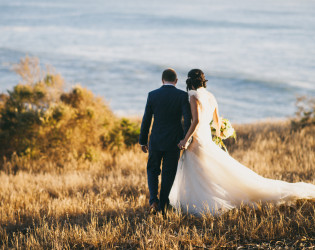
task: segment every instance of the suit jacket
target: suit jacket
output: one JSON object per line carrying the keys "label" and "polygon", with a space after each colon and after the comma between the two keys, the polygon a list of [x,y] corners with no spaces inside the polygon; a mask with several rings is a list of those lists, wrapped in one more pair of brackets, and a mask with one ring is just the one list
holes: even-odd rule
{"label": "suit jacket", "polygon": [[[178,148],[177,145],[181,139],[183,139],[189,128],[191,123],[191,112],[188,98],[188,94],[184,91],[178,89],[174,86],[168,85],[163,85],[163,86],[149,93],[141,126],[139,142],[142,145],[147,145],[148,141],[148,135],[152,120],[152,117],[154,117],[153,127],[151,132],[149,149],[163,151],[172,150]],[[184,130],[181,122],[183,115],[184,117]]]}

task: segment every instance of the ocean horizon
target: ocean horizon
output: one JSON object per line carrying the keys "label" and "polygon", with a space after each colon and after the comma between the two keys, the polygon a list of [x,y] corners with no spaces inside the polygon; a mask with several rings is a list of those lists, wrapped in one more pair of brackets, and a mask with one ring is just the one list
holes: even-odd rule
{"label": "ocean horizon", "polygon": [[218,1],[197,0],[193,2],[186,0],[180,2],[160,0],[148,2],[141,0],[135,0],[131,2],[110,0],[104,1],[98,0],[88,3],[82,0],[75,1],[21,0],[0,0],[0,92],[6,92],[19,82],[19,78],[10,68],[26,55],[39,58],[43,65],[47,64],[53,66],[66,80],[68,89],[78,83],[105,99],[117,115],[142,117],[148,92],[161,86],[161,74],[164,69],[170,67],[177,71],[179,80],[178,88],[185,90],[185,82],[188,71],[193,68],[199,68],[203,70],[208,80],[207,89],[216,96],[219,106],[220,114],[234,123],[246,123],[269,119],[282,119],[294,116],[296,97],[302,95],[315,96],[315,2],[302,0],[257,1],[241,0],[236,3],[228,0]]}

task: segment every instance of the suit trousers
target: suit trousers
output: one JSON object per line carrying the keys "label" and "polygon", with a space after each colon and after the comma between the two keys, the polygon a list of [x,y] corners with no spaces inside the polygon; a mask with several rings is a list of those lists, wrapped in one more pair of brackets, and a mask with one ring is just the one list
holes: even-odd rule
{"label": "suit trousers", "polygon": [[[149,156],[147,165],[148,187],[149,185],[150,198],[149,202],[151,206],[153,202],[157,202],[159,204],[159,208],[164,212],[165,208],[169,205],[169,201],[168,197],[176,175],[177,167],[180,154],[180,149],[172,149],[174,150],[165,151],[149,150]],[[161,161],[162,163],[162,175],[160,195],[160,199],[158,199],[158,190],[159,176],[161,173]]]}

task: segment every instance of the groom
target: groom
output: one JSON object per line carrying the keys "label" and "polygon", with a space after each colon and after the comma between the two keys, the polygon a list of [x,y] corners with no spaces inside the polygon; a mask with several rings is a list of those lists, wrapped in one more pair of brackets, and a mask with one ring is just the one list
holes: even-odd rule
{"label": "groom", "polygon": [[[141,127],[139,142],[144,153],[149,152],[147,167],[148,184],[150,195],[150,208],[153,213],[160,210],[164,213],[169,204],[168,197],[176,174],[178,161],[180,154],[180,150],[177,145],[181,139],[183,139],[190,126],[191,120],[191,115],[190,106],[187,93],[176,88],[177,80],[176,72],[172,69],[165,69],[162,75],[163,86],[158,89],[151,91],[148,95],[147,101]],[[161,161],[162,163],[162,175],[160,196],[158,200],[158,178],[161,172]],[[154,117],[153,127],[151,133],[149,147],[148,144],[148,136],[152,118]],[[181,121],[184,115],[184,131]]]}

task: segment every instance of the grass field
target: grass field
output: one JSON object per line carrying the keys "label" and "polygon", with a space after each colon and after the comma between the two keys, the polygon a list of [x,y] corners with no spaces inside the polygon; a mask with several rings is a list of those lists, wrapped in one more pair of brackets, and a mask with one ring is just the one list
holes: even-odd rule
{"label": "grass field", "polygon": [[[255,210],[245,206],[238,209],[234,209],[221,216],[206,215],[200,218],[171,211],[165,219],[160,215],[155,216],[148,213],[148,192],[146,174],[146,165],[147,155],[141,153],[138,146],[113,155],[105,152],[97,162],[79,161],[71,158],[60,167],[60,163],[44,159],[33,161],[26,161],[17,157],[3,163],[0,174],[0,244],[3,249],[12,248],[52,248],[57,249],[80,248],[125,248],[157,249],[169,248],[173,249],[226,247],[231,248],[241,247],[248,248],[271,248],[288,246],[296,248],[307,248],[315,245],[315,200],[299,200],[291,204],[278,205],[268,204]],[[237,142],[228,142],[229,153],[238,160],[263,176],[292,182],[303,181],[315,184],[315,126],[308,126],[302,129],[292,130],[289,122],[268,122],[246,125],[235,125],[238,136]]]}

